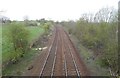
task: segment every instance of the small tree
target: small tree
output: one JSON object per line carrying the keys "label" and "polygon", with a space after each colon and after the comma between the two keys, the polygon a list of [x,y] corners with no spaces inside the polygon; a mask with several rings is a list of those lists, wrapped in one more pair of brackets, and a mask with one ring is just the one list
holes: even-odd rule
{"label": "small tree", "polygon": [[43,25],[46,35],[47,33],[48,35],[49,29],[50,31],[51,24],[52,23],[48,22]]}
{"label": "small tree", "polygon": [[11,42],[12,44],[13,42],[14,49],[16,53],[18,50],[19,50],[23,52],[25,52],[27,48],[28,44],[28,42],[29,32],[25,29],[23,25],[19,24],[11,24],[10,28],[9,29],[10,34],[9,32],[9,34]]}

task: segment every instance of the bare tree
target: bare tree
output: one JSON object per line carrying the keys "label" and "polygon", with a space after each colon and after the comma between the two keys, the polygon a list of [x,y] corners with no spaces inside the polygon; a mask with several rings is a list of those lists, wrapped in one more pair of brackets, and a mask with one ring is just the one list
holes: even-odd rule
{"label": "bare tree", "polygon": [[96,22],[108,22],[112,19],[110,18],[113,18],[115,11],[116,10],[112,7],[105,7],[107,8],[103,8],[98,11],[95,15],[94,20]]}

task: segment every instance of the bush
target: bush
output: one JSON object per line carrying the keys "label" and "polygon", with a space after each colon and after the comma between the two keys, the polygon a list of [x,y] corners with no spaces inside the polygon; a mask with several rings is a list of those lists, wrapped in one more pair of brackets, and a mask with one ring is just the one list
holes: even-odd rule
{"label": "bush", "polygon": [[[79,42],[83,44],[86,47],[94,51],[94,52],[96,56],[97,58],[98,56],[99,61],[99,65],[102,67],[110,68],[110,72],[111,71],[117,75],[119,73],[115,72],[118,71],[118,66],[117,62],[118,62],[117,56],[118,56],[117,52],[118,48],[118,35],[117,31],[118,33],[117,17],[117,11],[113,8],[103,8],[99,10],[95,15],[96,16],[92,16],[92,17],[88,15],[84,14],[76,23],[75,29],[73,32],[73,27],[72,29],[69,25],[71,23],[67,22],[63,22],[64,25],[67,25],[66,29],[67,28],[71,28],[72,30],[67,30],[76,36],[77,39],[78,37]],[[92,20],[88,20],[91,18],[93,18]]]}
{"label": "bush", "polygon": [[23,52],[23,53],[26,52],[28,45],[29,32],[26,30],[22,24],[11,24],[9,27],[9,36],[10,40],[9,38],[10,42],[14,45],[13,46],[16,53],[18,49],[19,50]]}
{"label": "bush", "polygon": [[104,22],[100,22],[102,23],[94,24],[92,27],[92,25],[88,23],[89,26],[86,26],[86,23],[85,25],[81,25],[81,23],[79,23],[76,27],[76,32],[75,30],[77,38],[79,38],[82,44],[88,48],[93,50],[97,50],[94,52],[97,53],[98,56],[100,54],[101,57],[99,59],[99,65],[102,67],[106,67],[106,68],[110,67],[111,71],[116,73],[118,64],[117,63],[117,51],[118,47],[117,42],[118,42],[116,33],[117,29],[117,24],[108,23]]}
{"label": "bush", "polygon": [[44,23],[43,27],[45,31],[46,36],[49,32],[50,30],[50,27],[53,25],[49,22],[45,23]]}

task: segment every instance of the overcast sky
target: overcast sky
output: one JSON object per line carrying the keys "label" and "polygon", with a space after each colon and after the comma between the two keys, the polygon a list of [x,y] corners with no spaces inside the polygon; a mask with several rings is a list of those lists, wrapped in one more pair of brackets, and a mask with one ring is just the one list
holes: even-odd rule
{"label": "overcast sky", "polygon": [[120,0],[0,0],[0,10],[3,10],[7,12],[0,13],[2,15],[4,15],[8,17],[12,20],[23,20],[23,17],[27,15],[29,18],[30,19],[39,19],[44,18],[54,20],[60,20],[58,21],[65,20],[74,20],[79,19],[81,14],[86,13],[90,13],[90,12],[94,13],[96,12],[103,7],[111,7],[111,6],[117,9],[118,7],[118,1]]}

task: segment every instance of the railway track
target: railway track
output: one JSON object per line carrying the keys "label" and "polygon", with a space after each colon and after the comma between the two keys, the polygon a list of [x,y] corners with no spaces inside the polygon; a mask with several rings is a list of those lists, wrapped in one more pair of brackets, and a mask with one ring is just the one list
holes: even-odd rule
{"label": "railway track", "polygon": [[56,32],[55,37],[53,41],[51,46],[50,47],[48,51],[49,52],[43,65],[42,69],[40,73],[39,78],[42,78],[42,76],[52,76],[53,72],[54,64],[55,58],[56,58],[57,46],[56,46],[58,42],[57,39],[58,41],[57,37],[58,38],[57,32],[57,28],[56,27]]}
{"label": "railway track", "polygon": [[[74,46],[73,45],[69,37],[66,32],[65,32],[61,26],[56,26],[55,29],[54,38],[52,38],[50,47],[45,51],[41,57],[39,57],[41,60],[39,64],[37,62],[37,66],[39,67],[35,67],[36,69],[31,70],[35,72],[32,72],[32,76],[33,75],[39,76],[39,78],[44,78],[42,77],[48,76],[52,78],[57,76],[61,76],[65,78],[70,76],[74,76],[78,78],[80,78],[81,74],[81,72],[80,72],[82,68],[81,67],[81,66],[78,54],[77,53]],[[38,66],[39,65],[41,66]]]}
{"label": "railway track", "polygon": [[59,27],[57,31],[58,33],[58,42],[57,46],[58,46],[56,57],[55,65],[54,68],[54,72],[53,76],[63,76],[61,77],[65,76],[64,65],[64,61],[62,51],[63,53],[62,49],[62,45],[61,34],[59,31],[60,31]]}
{"label": "railway track", "polygon": [[[59,28],[56,27],[56,34],[52,45],[50,49],[49,48],[49,52],[47,56],[42,69],[40,73],[40,77],[45,76],[51,76],[51,78],[54,76],[76,76],[80,77],[80,74],[75,60],[73,55],[71,51],[71,49],[67,40],[69,40],[65,37],[67,37],[64,31],[62,34],[61,28],[57,27]],[[63,45],[65,49],[64,50],[64,51],[62,51],[62,50],[63,46],[62,48]],[[65,52],[63,53],[63,57],[62,55],[62,52]]]}
{"label": "railway track", "polygon": [[63,46],[66,48],[65,55],[67,62],[66,61],[67,65],[67,75],[70,76],[77,76],[79,78],[80,77],[80,73],[76,63],[76,59],[75,61],[73,54],[71,50],[70,43],[68,43],[68,40],[66,36],[65,31],[61,31],[61,32],[63,35],[62,34],[63,38],[62,36],[64,42]]}

